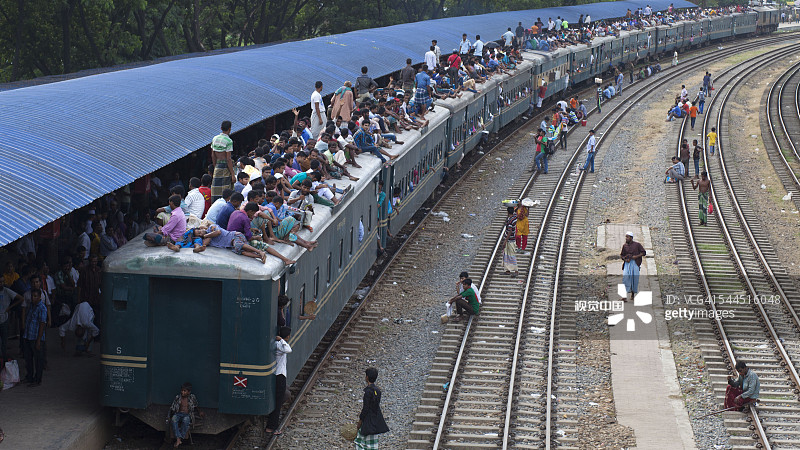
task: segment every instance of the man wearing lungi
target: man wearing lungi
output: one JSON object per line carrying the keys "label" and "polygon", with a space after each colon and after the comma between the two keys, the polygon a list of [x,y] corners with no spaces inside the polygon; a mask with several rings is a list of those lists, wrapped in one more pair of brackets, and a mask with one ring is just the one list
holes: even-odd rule
{"label": "man wearing lungi", "polygon": [[222,197],[223,190],[231,187],[237,181],[232,162],[231,156],[233,148],[233,142],[229,135],[231,131],[231,122],[226,120],[222,122],[221,129],[221,133],[213,138],[211,145],[212,153],[212,162],[214,166],[214,170],[211,190],[212,202]]}
{"label": "man wearing lungi", "polygon": [[642,262],[642,258],[646,255],[646,251],[641,244],[633,240],[633,232],[628,231],[625,238],[626,242],[623,246],[620,256],[623,261],[623,281],[627,293],[630,294],[630,300],[634,300],[635,295],[638,293],[639,269]]}

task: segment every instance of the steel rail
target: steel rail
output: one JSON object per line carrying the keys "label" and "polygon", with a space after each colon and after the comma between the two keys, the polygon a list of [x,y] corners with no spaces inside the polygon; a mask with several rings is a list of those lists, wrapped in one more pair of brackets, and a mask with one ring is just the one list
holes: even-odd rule
{"label": "steel rail", "polygon": [[[787,82],[800,71],[800,61],[794,65],[772,86],[768,92],[767,99],[765,103],[766,115],[771,136],[776,148],[779,157],[791,178],[796,188],[800,188],[800,182],[785,156],[783,154],[779,140],[774,128],[770,107],[775,89],[780,85],[778,92],[776,103],[779,123],[796,159],[800,162],[800,156],[791,136],[788,131],[784,119],[781,100],[784,94],[784,89]],[[794,94],[796,114],[800,115],[800,106],[798,106],[798,91],[800,91],[800,82],[798,84]],[[787,75],[794,70],[795,73],[791,76]]]}

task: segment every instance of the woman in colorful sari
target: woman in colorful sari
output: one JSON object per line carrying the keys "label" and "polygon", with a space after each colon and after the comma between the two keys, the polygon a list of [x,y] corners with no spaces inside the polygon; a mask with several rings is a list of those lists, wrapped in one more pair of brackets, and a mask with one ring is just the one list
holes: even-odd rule
{"label": "woman in colorful sari", "polygon": [[335,119],[340,116],[345,123],[350,121],[354,105],[354,99],[351,81],[346,81],[343,86],[335,91],[332,97],[332,110],[331,117]]}
{"label": "woman in colorful sari", "polygon": [[514,276],[518,275],[518,270],[516,252],[516,233],[517,215],[514,207],[509,206],[507,209],[508,217],[505,225],[506,243],[503,254],[503,263],[506,274],[510,274],[513,272]]}

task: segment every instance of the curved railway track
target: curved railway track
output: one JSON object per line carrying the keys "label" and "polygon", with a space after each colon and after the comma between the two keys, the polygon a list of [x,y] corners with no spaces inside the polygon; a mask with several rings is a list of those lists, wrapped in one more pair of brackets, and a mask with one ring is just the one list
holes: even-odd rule
{"label": "curved railway track", "polygon": [[[797,52],[800,48],[796,45],[786,49],[777,50],[744,62],[721,77],[724,81],[711,100],[703,118],[702,137],[715,125],[721,138],[718,142],[719,151],[713,158],[707,152],[703,156],[704,167],[712,181],[711,203],[716,211],[708,217],[708,226],[700,227],[697,213],[690,212],[690,205],[697,206],[695,193],[682,183],[677,186],[677,199],[681,206],[681,219],[687,253],[679,259],[682,273],[690,271],[699,278],[699,293],[707,300],[705,304],[714,316],[710,323],[698,325],[697,334],[707,342],[703,347],[704,357],[718,398],[724,396],[727,375],[733,374],[733,367],[738,359],[744,360],[761,378],[761,399],[758,407],[749,407],[746,420],[740,412],[723,413],[733,448],[798,448],[800,444],[800,415],[798,363],[800,359],[800,321],[796,312],[800,307],[798,292],[778,261],[766,235],[753,218],[754,214],[736,187],[739,181],[734,179],[728,169],[725,150],[729,142],[728,135],[729,125],[725,109],[734,92],[765,62]],[[677,152],[687,127],[684,123],[678,138]]]}
{"label": "curved railway track", "polygon": [[[517,448],[548,446],[557,438],[563,445],[570,445],[569,427],[574,425],[575,407],[569,405],[574,370],[575,340],[574,320],[569,319],[569,308],[563,307],[563,301],[556,310],[540,300],[529,300],[541,310],[537,313],[520,309],[518,300],[483,305],[480,322],[490,324],[486,314],[494,308],[498,314],[494,334],[464,333],[464,327],[448,326],[443,334],[441,352],[453,342],[470,335],[485,336],[486,343],[504,341],[513,336],[521,348],[506,374],[514,373],[513,384],[521,401],[512,403],[513,395],[495,409],[504,412],[502,439],[497,432],[495,439]],[[382,301],[372,295],[380,284],[401,280],[414,263],[418,263],[431,242],[443,231],[442,221],[429,221],[426,216],[388,263],[365,299],[354,306],[344,320],[340,329],[317,354],[317,361],[305,371],[305,381],[288,410],[280,427],[286,424],[311,387],[321,380],[321,369],[325,366],[325,383],[338,380],[347,367],[331,360],[330,355],[342,352],[356,352],[374,324],[380,320],[380,314],[373,311]],[[566,161],[563,152],[557,152],[549,166],[562,174],[557,185],[550,185],[536,195],[541,204],[553,205],[550,215],[557,218],[560,224],[537,237],[534,253],[544,255],[546,260],[558,263],[536,265],[526,278],[526,285],[534,290],[525,289],[525,296],[541,299],[546,291],[553,298],[565,295],[576,296],[578,286],[560,285],[555,280],[565,272],[577,272],[577,256],[563,251],[559,244],[567,240],[569,217],[584,214],[586,207],[578,197],[580,185],[588,174],[578,173],[573,170],[578,152]],[[454,362],[438,353],[412,431],[409,447],[430,446],[434,439],[431,432],[419,429],[433,424],[441,414],[435,412],[442,395],[441,383],[430,381],[438,378],[447,379]],[[755,43],[689,58],[680,67],[680,71],[700,66],[751,47],[756,48],[786,41],[784,37],[760,39]],[[429,211],[455,209],[461,205],[473,171],[480,164],[475,164]],[[485,260],[486,264],[473,266],[472,273],[484,274],[481,289],[493,282],[487,270],[488,261],[493,261],[498,251],[480,252],[477,259]],[[550,373],[550,380],[562,380],[555,386],[564,387],[560,391],[549,381],[547,387],[558,395],[544,395],[545,405],[540,404],[543,396],[535,392],[541,384],[538,375]],[[627,88],[628,93],[635,86],[637,95],[668,76],[672,70],[666,69],[661,73]],[[536,339],[542,328],[548,333],[548,347],[543,350],[528,346],[527,339]],[[553,431],[553,425],[541,425],[555,409],[562,417],[559,422],[565,429]],[[498,291],[518,288],[521,280],[496,280]],[[486,231],[488,236],[499,236],[504,219],[498,217]],[[538,172],[528,180],[514,185],[511,192],[527,192],[526,186],[534,185]],[[543,222],[543,216],[536,207],[531,210],[530,225],[537,226]],[[519,266],[530,268],[531,255],[519,255]],[[495,396],[496,384],[486,382],[483,393]],[[478,395],[472,404],[487,404],[487,396]],[[267,448],[273,448],[277,440],[273,438],[267,442]],[[517,130],[503,140],[497,148],[517,134]],[[550,274],[549,278],[542,275],[543,282],[538,282],[540,272]],[[543,435],[527,441],[526,435]],[[543,365],[541,358],[546,354],[549,360]],[[559,199],[552,191],[562,192]],[[498,238],[494,244],[499,245],[503,238]],[[451,348],[456,352],[460,345]]]}
{"label": "curved railway track", "polygon": [[800,144],[800,61],[789,68],[772,86],[768,92],[765,104],[767,122],[766,127],[769,131],[771,140],[775,147],[768,155],[774,167],[786,190],[793,193],[793,200],[796,207],[800,207],[800,181],[797,176],[800,172],[800,155],[797,148]]}

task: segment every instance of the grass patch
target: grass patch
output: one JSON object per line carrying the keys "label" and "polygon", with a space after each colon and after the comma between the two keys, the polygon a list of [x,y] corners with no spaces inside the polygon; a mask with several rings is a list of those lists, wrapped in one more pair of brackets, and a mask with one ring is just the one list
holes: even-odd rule
{"label": "grass patch", "polygon": [[697,246],[699,250],[710,252],[719,253],[727,253],[728,251],[727,247],[723,244],[716,244],[698,243]]}

